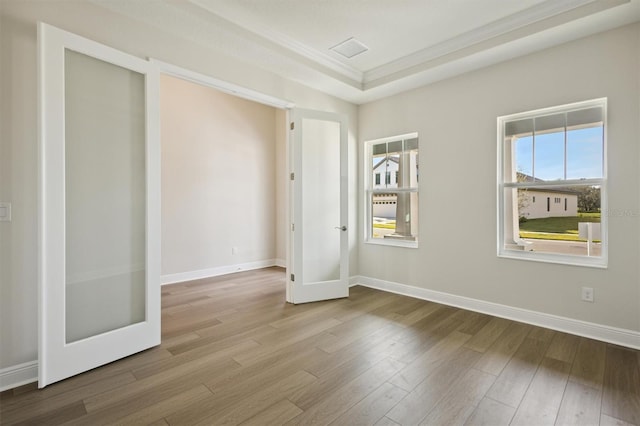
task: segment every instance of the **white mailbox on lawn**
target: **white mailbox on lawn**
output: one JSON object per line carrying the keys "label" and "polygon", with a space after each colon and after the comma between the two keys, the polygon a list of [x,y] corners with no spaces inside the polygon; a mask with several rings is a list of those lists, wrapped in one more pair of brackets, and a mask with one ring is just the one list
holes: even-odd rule
{"label": "white mailbox on lawn", "polygon": [[593,240],[601,240],[601,224],[593,222],[579,222],[578,224],[579,238],[587,240],[587,255],[590,256],[590,251]]}

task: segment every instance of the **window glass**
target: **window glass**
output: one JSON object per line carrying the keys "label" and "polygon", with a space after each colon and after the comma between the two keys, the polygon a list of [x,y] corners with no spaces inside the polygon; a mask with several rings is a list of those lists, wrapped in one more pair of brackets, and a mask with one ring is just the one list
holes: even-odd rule
{"label": "window glass", "polygon": [[524,176],[533,177],[533,139],[532,135],[517,138],[515,143],[516,149],[515,155],[516,157],[516,171]]}
{"label": "window glass", "polygon": [[499,230],[498,254],[502,256],[583,265],[606,266],[607,260],[606,239],[606,217],[601,213],[607,209],[602,203],[606,198],[605,138],[606,98],[509,116],[499,118],[500,164],[499,188],[500,200],[498,213],[502,225]]}
{"label": "window glass", "polygon": [[368,157],[366,164],[372,169],[366,173],[373,178],[370,185],[366,188],[368,200],[366,237],[367,241],[393,245],[401,245],[414,247],[417,245],[418,227],[418,139],[416,134],[366,142]]}
{"label": "window glass", "polygon": [[603,178],[603,126],[599,126],[567,131],[567,179]]}
{"label": "window glass", "polygon": [[564,179],[564,132],[561,133],[558,132],[554,133],[549,133],[540,135],[535,137],[534,154],[535,162],[533,176],[538,179],[549,181]]}

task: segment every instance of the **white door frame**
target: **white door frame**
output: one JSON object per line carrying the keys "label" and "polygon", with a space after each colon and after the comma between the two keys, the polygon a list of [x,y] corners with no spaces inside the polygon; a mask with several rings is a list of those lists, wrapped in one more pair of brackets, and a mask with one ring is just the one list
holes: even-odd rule
{"label": "white door frame", "polygon": [[[295,105],[293,102],[272,96],[209,76],[180,66],[152,58],[149,60],[156,65],[160,73],[185,80],[203,86],[212,88],[228,94],[285,111],[286,117],[286,122],[282,125],[287,125],[290,121],[291,112]],[[291,143],[290,138],[290,134],[287,130],[286,135],[286,162],[285,166],[287,171],[291,169],[290,160]],[[287,278],[290,274],[291,265],[290,245],[287,238],[286,251],[286,270]],[[290,224],[290,204],[292,199],[289,191],[286,191],[286,213],[285,224]],[[288,299],[289,286],[287,285],[287,294],[286,298]]]}
{"label": "white door frame", "polygon": [[169,63],[153,58],[148,59],[157,67],[160,73],[165,74],[186,80],[203,86],[210,87],[229,94],[252,101],[280,109],[287,110],[292,108],[296,105],[289,101],[261,93],[257,91],[240,86],[212,77]]}
{"label": "white door frame", "polygon": [[[155,64],[161,73],[189,81],[206,87],[210,87],[232,95],[262,104],[284,110],[286,114],[286,126],[293,121],[297,109],[294,103],[280,98],[275,97],[197,72],[176,65],[152,58],[149,60]],[[291,230],[293,206],[294,202],[292,181],[288,180],[286,195],[286,215],[285,222],[289,228],[287,232],[286,247],[286,301],[294,303],[291,278],[294,270],[293,239]],[[288,175],[293,169],[293,142],[290,131],[286,131],[286,169]],[[341,120],[341,130],[345,141],[347,137],[347,126],[346,117],[340,114],[311,111],[327,118]],[[346,265],[343,264],[341,270],[345,271],[348,280],[348,236],[349,232],[345,232],[343,238],[347,243],[347,258]],[[343,225],[348,225],[348,215],[346,205],[341,220]],[[345,142],[342,154],[346,160],[348,149]],[[300,109],[299,111],[310,111]],[[345,179],[347,179],[345,169]]]}

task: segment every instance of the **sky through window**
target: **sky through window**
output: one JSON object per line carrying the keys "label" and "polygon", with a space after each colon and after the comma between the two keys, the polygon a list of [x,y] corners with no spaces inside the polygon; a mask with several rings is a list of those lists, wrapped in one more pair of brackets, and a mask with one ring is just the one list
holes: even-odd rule
{"label": "sky through window", "polygon": [[516,156],[516,166],[518,172],[546,181],[570,179],[580,179],[601,178],[603,174],[603,126],[599,126],[566,131],[566,155],[565,148],[564,131],[536,135],[535,142],[532,135],[518,138],[515,144]]}

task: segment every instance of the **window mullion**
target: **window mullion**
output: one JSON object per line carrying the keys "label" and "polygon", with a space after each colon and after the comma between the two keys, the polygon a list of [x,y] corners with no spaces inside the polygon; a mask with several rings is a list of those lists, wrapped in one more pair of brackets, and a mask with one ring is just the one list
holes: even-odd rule
{"label": "window mullion", "polygon": [[532,177],[535,181],[536,172],[535,174],[536,164],[536,137],[535,124],[534,127],[532,134]]}
{"label": "window mullion", "polygon": [[567,113],[564,114],[565,119],[564,134],[564,164],[563,162],[564,170],[564,180],[567,180]]}

